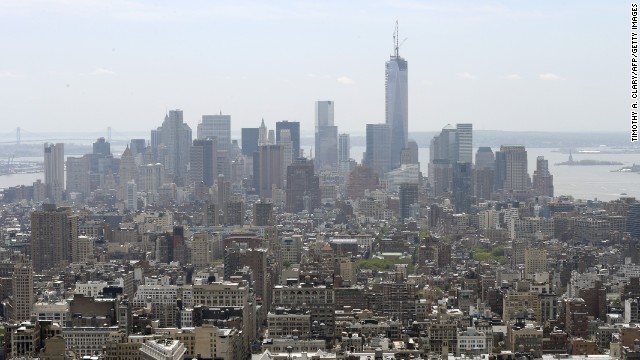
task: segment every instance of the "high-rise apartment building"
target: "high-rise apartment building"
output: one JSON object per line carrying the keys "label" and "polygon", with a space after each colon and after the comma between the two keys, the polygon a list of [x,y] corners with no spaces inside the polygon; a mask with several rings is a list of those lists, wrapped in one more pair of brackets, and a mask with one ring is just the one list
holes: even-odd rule
{"label": "high-rise apartment building", "polygon": [[554,176],[550,174],[548,166],[548,160],[545,160],[543,156],[538,156],[536,162],[536,169],[533,176],[533,190],[535,191],[535,195],[550,197],[554,196],[553,177]]}
{"label": "high-rise apartment building", "polygon": [[201,123],[198,124],[197,129],[197,139],[204,139],[214,137],[217,139],[218,149],[229,151],[231,148],[231,116],[219,114],[220,115],[203,115]]}
{"label": "high-rise apartment building", "polygon": [[44,170],[46,193],[46,197],[53,202],[61,202],[62,200],[64,189],[64,143],[51,144],[45,143],[44,146]]}
{"label": "high-rise apartment building", "polygon": [[389,125],[385,124],[366,124],[366,150],[363,164],[371,168],[380,176],[391,170],[391,131]]}
{"label": "high-rise apartment building", "polygon": [[300,157],[300,123],[296,121],[289,121],[285,120],[283,121],[276,122],[276,143],[280,143],[281,130],[289,130],[292,144],[292,159],[294,160]]}
{"label": "high-rise apartment building", "polygon": [[320,202],[321,198],[320,194],[319,177],[314,174],[314,165],[313,161],[302,158],[295,160],[287,169],[286,208],[288,212],[296,213],[305,210],[312,211],[316,208],[320,207]]}
{"label": "high-rise apartment building", "polygon": [[33,267],[36,272],[58,268],[65,265],[65,263],[70,261],[73,251],[73,247],[77,244],[78,232],[78,226],[77,217],[70,214],[70,208],[56,208],[56,204],[43,204],[41,209],[31,213],[31,259],[33,262]]}
{"label": "high-rise apartment building", "polygon": [[254,152],[257,151],[259,137],[259,133],[260,129],[258,128],[241,128],[241,145],[242,155],[249,157],[252,157]]}
{"label": "high-rise apartment building", "polygon": [[528,173],[527,152],[523,145],[502,145],[500,151],[496,152],[496,180],[494,185],[497,191],[512,192],[521,192],[528,191],[531,186],[530,178]]}
{"label": "high-rise apartment building", "polygon": [[[399,55],[399,46],[396,41],[394,53],[386,63],[385,80],[385,97],[386,123],[389,127],[391,136],[390,147],[391,166],[396,169],[400,164],[402,150],[407,147],[408,137],[408,65],[406,60]],[[397,40],[397,27],[394,37]]]}
{"label": "high-rise apartment building", "polygon": [[163,164],[168,178],[180,185],[184,184],[187,179],[187,172],[189,161],[189,152],[192,141],[192,132],[190,127],[183,120],[183,112],[180,110],[171,110],[165,117],[163,124],[158,130],[160,141],[158,148],[164,148],[165,155],[163,160]]}

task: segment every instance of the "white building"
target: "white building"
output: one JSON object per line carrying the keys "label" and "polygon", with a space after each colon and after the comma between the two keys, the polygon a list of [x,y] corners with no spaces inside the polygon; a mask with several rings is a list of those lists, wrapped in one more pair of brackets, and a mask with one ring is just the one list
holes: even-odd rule
{"label": "white building", "polygon": [[144,343],[140,349],[143,359],[154,360],[183,360],[186,350],[184,344],[177,340],[169,339],[160,339],[158,340],[150,340]]}
{"label": "white building", "polygon": [[491,349],[489,344],[487,344],[487,337],[484,332],[478,330],[473,327],[468,327],[466,331],[458,332],[457,337],[457,348],[456,355],[464,354],[473,355],[477,355],[485,353]]}
{"label": "white building", "polygon": [[75,289],[75,294],[81,294],[87,297],[96,297],[102,294],[103,289],[110,285],[104,281],[89,281],[88,283],[82,283],[76,282]]}

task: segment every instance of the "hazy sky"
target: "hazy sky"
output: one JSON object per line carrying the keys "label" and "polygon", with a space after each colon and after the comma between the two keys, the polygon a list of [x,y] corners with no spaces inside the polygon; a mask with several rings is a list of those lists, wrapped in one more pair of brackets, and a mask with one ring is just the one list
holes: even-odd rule
{"label": "hazy sky", "polygon": [[384,122],[384,67],[392,51],[392,37],[396,18],[400,25],[400,39],[408,38],[399,51],[409,65],[409,131],[434,131],[448,123],[473,122],[475,129],[590,131],[629,131],[630,3],[625,1],[254,1],[0,0],[0,116],[1,132],[8,132],[18,126],[29,132],[56,131],[100,131],[111,125],[114,132],[147,130],[160,125],[167,109],[181,109],[194,132],[202,114],[230,113],[234,129],[259,126],[262,117],[270,128],[281,119],[300,121],[303,132],[313,131],[314,100],[335,100],[335,122],[341,132],[364,133],[366,123]]}

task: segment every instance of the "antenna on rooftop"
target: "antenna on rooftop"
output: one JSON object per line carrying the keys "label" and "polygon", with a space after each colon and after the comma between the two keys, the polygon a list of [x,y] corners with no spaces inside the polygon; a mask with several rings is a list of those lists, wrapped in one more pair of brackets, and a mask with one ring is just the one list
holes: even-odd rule
{"label": "antenna on rooftop", "polygon": [[395,28],[393,36],[394,48],[394,53],[396,58],[400,57],[399,56],[399,49],[404,43],[407,39],[408,38],[405,38],[401,41],[400,42],[399,33],[398,20],[396,20]]}
{"label": "antenna on rooftop", "polygon": [[399,47],[398,43],[399,39],[398,26],[398,20],[396,20],[396,21],[395,27],[393,35],[394,51],[396,57],[398,57],[399,53]]}

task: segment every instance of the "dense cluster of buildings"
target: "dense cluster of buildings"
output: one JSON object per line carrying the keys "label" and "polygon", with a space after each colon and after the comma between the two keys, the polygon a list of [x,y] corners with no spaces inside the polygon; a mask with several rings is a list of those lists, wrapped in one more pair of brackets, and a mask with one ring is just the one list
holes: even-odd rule
{"label": "dense cluster of buildings", "polygon": [[84,359],[337,359],[443,359],[468,357],[497,360],[585,356],[640,359],[640,203],[632,197],[609,202],[576,200],[568,196],[555,196],[547,160],[538,156],[533,177],[528,172],[527,150],[521,145],[502,145],[498,151],[480,146],[474,156],[472,124],[447,125],[432,139],[426,178],[421,174],[417,143],[408,139],[407,64],[396,48],[386,68],[386,123],[366,125],[366,150],[360,163],[351,158],[349,134],[338,134],[332,100],[315,103],[315,154],[302,151],[299,121],[279,121],[270,131],[263,120],[258,128],[243,128],[240,142],[231,138],[231,115],[203,115],[195,139],[180,110],[171,110],[149,139],[132,139],[120,157],[113,157],[109,142],[100,137],[89,154],[65,158],[64,144],[44,144],[45,181],[3,190],[0,217],[0,296],[3,321],[1,358]]}

